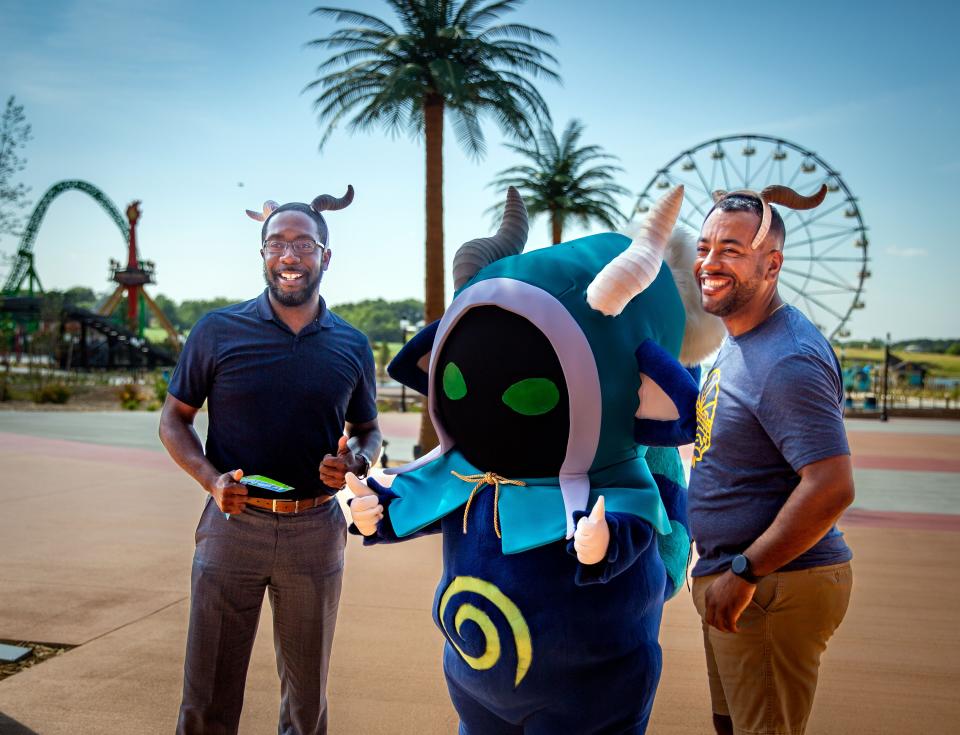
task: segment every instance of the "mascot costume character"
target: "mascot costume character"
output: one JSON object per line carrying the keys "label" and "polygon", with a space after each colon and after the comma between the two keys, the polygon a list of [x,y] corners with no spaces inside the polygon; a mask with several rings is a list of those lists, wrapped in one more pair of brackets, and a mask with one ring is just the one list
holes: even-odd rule
{"label": "mascot costume character", "polygon": [[348,476],[354,532],[365,535],[365,544],[396,542],[439,531],[443,536],[443,572],[433,605],[434,620],[447,639],[442,660],[449,691],[465,734],[522,733],[644,733],[662,667],[658,634],[664,602],[684,584],[690,546],[686,527],[685,478],[676,447],[695,440],[697,384],[680,362],[693,366],[718,346],[724,332],[719,320],[702,312],[692,272],[695,244],[689,232],[673,229],[684,194],[679,187],[659,201],[633,238],[609,232],[522,254],[527,234],[527,215],[519,194],[511,187],[498,234],[462,245],[454,260],[455,297],[443,318],[421,331],[391,362],[390,375],[424,394],[441,443],[434,451],[395,471],[390,487]]}

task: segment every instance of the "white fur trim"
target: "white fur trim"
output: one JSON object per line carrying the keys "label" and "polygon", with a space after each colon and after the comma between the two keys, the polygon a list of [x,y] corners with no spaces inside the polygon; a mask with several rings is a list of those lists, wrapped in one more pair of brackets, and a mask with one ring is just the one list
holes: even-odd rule
{"label": "white fur trim", "polygon": [[693,265],[696,255],[696,235],[679,223],[674,229],[667,243],[664,259],[669,266],[683,303],[686,314],[686,325],[679,360],[683,365],[694,366],[718,349],[727,332],[721,319],[704,311],[701,304],[700,291],[693,273]]}

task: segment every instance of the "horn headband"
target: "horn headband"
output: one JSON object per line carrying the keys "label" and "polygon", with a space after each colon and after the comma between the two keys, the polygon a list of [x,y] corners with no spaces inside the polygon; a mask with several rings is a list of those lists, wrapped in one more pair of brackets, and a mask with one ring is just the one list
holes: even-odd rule
{"label": "horn headband", "polygon": [[[342,209],[346,207],[353,201],[354,195],[354,188],[349,184],[347,190],[344,196],[339,198],[326,194],[320,195],[313,199],[309,207],[319,215],[323,211],[330,211]],[[252,219],[263,223],[279,206],[275,200],[266,200],[263,205],[262,213],[247,209],[246,214]]]}
{"label": "horn headband", "polygon": [[827,185],[823,184],[817,192],[809,196],[804,196],[788,187],[780,185],[772,185],[765,188],[760,192],[747,189],[728,192],[721,190],[714,191],[712,195],[714,204],[707,216],[711,214],[722,200],[736,196],[742,196],[752,198],[761,202],[762,214],[760,226],[750,247],[755,250],[768,234],[772,219],[771,204],[779,204],[795,210],[803,210],[812,209],[822,204],[827,192]]}

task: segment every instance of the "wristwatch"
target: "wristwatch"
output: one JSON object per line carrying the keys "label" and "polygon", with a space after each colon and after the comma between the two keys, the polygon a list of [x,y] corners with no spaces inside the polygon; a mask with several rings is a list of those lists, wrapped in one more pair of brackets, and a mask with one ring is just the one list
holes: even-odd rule
{"label": "wristwatch", "polygon": [[358,452],[353,455],[362,462],[363,466],[362,470],[356,474],[358,478],[362,478],[366,477],[369,472],[371,468],[371,461],[366,455],[361,452]]}
{"label": "wristwatch", "polygon": [[730,570],[733,574],[739,577],[750,584],[757,584],[761,578],[754,574],[750,560],[744,554],[737,554],[732,560]]}

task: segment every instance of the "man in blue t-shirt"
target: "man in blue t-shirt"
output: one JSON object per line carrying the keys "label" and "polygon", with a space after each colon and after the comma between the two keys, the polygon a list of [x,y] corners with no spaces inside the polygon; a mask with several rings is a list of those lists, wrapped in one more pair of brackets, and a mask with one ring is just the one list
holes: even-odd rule
{"label": "man in blue t-shirt", "polygon": [[[182,701],[177,728],[178,734],[237,733],[242,705],[245,679],[265,590],[269,590],[281,693],[279,732],[285,735],[319,735],[327,730],[326,680],[341,588],[346,523],[334,495],[343,485],[346,472],[365,474],[379,452],[381,437],[377,421],[374,362],[366,337],[327,309],[318,287],[331,258],[326,224],[320,211],[345,207],[352,198],[352,187],[342,199],[322,195],[309,204],[265,205],[263,215],[247,212],[263,223],[260,251],[267,288],[258,298],[209,313],[193,327],[173,376],[161,417],[160,438],[173,459],[210,494],[197,529],[191,584],[191,605]],[[262,475],[293,487],[285,493],[242,483],[244,475]],[[194,416],[206,401],[209,421],[205,452],[193,427]]]}
{"label": "man in blue t-shirt", "polygon": [[693,598],[702,619],[715,730],[719,733],[803,733],[811,709],[823,650],[846,612],[852,585],[851,553],[835,523],[854,496],[851,461],[843,421],[843,389],[839,366],[830,345],[805,316],[782,300],[776,287],[783,259],[784,225],[771,200],[797,208],[816,207],[825,192],[806,199],[780,186],[761,192],[718,192],[716,205],[703,224],[694,268],[704,310],[723,319],[729,334],[703,384],[697,407],[698,429],[689,485],[689,521],[699,558],[693,570]]}

